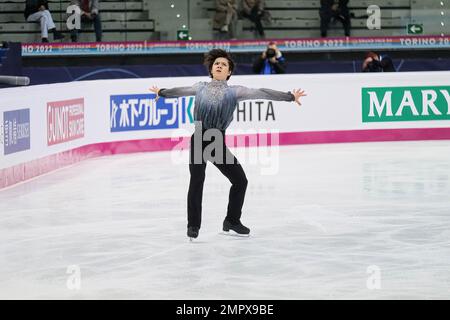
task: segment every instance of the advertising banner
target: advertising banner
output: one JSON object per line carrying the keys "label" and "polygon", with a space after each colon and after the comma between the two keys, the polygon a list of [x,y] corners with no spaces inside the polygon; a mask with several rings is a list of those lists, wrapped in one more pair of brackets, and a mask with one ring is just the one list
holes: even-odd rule
{"label": "advertising banner", "polygon": [[[48,43],[44,44],[32,43],[26,43],[22,45],[22,56],[51,56],[122,55],[165,54],[178,54],[203,53],[215,48],[219,48],[234,52],[261,52],[266,49],[268,41],[254,40],[235,40],[231,41],[155,41],[113,42],[91,43]],[[328,38],[272,39],[282,52],[289,51],[299,52],[353,50],[382,50],[403,49],[407,50],[422,49],[450,49],[450,36],[392,36],[390,37],[350,37]]]}
{"label": "advertising banner", "polygon": [[30,149],[30,109],[19,109],[21,110],[7,111],[3,113],[3,130],[4,128],[3,136],[4,154],[7,155]]}
{"label": "advertising banner", "polygon": [[47,103],[47,142],[48,146],[66,142],[84,137],[84,99],[82,98],[69,100],[51,102]]}
{"label": "advertising banner", "polygon": [[[169,98],[157,97],[148,89],[155,85],[160,88],[167,88],[191,86],[200,81],[210,81],[209,77],[180,77],[176,78],[161,78],[87,81],[4,89],[0,89],[0,117],[2,150],[0,150],[0,187],[28,178],[27,174],[37,175],[43,173],[39,165],[48,170],[93,156],[131,152],[172,150],[179,142],[180,138],[187,138],[194,132],[195,96],[188,96]],[[437,72],[356,74],[303,74],[232,76],[228,82],[229,86],[239,85],[251,88],[266,88],[286,92],[296,89],[305,90],[307,96],[301,98],[301,107],[293,102],[267,100],[256,97],[251,100],[243,100],[233,107],[233,120],[227,130],[228,137],[258,137],[264,133],[274,133],[279,145],[310,143],[450,139],[450,71]]]}

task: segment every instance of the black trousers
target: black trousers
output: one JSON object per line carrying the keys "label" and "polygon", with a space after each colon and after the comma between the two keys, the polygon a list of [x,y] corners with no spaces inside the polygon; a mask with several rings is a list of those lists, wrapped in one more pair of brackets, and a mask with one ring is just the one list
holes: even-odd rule
{"label": "black trousers", "polygon": [[[226,217],[233,224],[240,222],[244,200],[248,182],[244,170],[237,160],[225,144],[225,131],[221,131],[214,129],[214,135],[210,137],[211,129],[210,130],[198,130],[191,136],[189,169],[190,171],[190,180],[187,203],[188,211],[188,227],[193,226],[200,228],[201,224],[203,188],[205,179],[205,175],[206,165],[208,161],[214,164],[221,172],[232,183],[229,193],[229,199]],[[209,135],[204,133],[209,131]]]}

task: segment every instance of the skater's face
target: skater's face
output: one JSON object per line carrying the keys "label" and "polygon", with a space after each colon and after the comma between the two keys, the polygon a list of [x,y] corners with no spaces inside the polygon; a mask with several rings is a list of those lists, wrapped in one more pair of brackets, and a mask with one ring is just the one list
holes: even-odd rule
{"label": "skater's face", "polygon": [[214,61],[211,72],[212,74],[213,79],[218,80],[227,80],[227,78],[231,75],[231,71],[229,69],[229,63],[228,59],[220,57]]}

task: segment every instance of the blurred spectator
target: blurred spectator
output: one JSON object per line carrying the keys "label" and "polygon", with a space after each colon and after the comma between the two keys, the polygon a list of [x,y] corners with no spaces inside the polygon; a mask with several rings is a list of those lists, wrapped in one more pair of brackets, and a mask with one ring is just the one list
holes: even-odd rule
{"label": "blurred spectator", "polygon": [[253,71],[258,74],[278,74],[285,73],[286,63],[285,59],[282,55],[281,51],[279,50],[274,42],[270,42],[267,47],[267,48],[256,60],[253,65]]}
{"label": "blurred spectator", "polygon": [[265,33],[261,21],[265,19],[270,19],[270,16],[268,12],[264,10],[265,8],[265,0],[242,0],[242,16],[249,19],[254,23],[258,34],[261,38],[265,38]]}
{"label": "blurred spectator", "polygon": [[228,34],[229,38],[236,39],[236,32],[237,34],[236,27],[238,18],[237,9],[237,4],[236,0],[216,0],[216,11],[214,19],[214,24],[213,28],[219,30],[220,32]]}
{"label": "blurred spectator", "polygon": [[[78,6],[81,10],[81,23],[93,23],[97,42],[102,42],[102,28],[101,19],[99,11],[99,0],[71,0],[71,4]],[[71,32],[71,38],[72,42],[77,42],[78,38],[78,30],[74,28]]]}
{"label": "blurred spectator", "polygon": [[390,57],[386,55],[381,55],[372,51],[371,51],[367,53],[366,53],[364,62],[363,63],[362,68],[362,72],[394,72],[396,71],[392,61]]}
{"label": "blurred spectator", "polygon": [[321,6],[319,12],[321,20],[321,24],[320,28],[322,37],[326,37],[330,21],[333,19],[333,24],[338,20],[342,22],[344,28],[345,36],[350,36],[350,30],[351,26],[350,13],[347,5],[348,5],[349,0],[321,0],[320,2]]}
{"label": "blurred spectator", "polygon": [[41,34],[42,42],[49,42],[48,37],[48,32],[53,33],[53,40],[59,40],[64,38],[64,36],[61,32],[57,31],[51,14],[49,10],[47,0],[26,0],[26,4],[24,14],[25,18],[27,22],[39,22],[41,26]]}

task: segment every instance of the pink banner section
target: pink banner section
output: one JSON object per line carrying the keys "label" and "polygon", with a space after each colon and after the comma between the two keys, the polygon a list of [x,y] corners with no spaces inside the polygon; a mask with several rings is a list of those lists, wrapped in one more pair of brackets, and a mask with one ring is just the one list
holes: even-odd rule
{"label": "pink banner section", "polygon": [[413,128],[409,129],[387,129],[365,130],[324,131],[320,132],[305,132],[283,133],[280,134],[280,145],[304,144],[323,143],[340,143],[363,142],[401,141],[428,140],[441,140],[450,139],[450,128]]}
{"label": "pink banner section", "polygon": [[84,109],[84,98],[80,98],[71,100],[48,102],[47,105],[47,143],[49,146],[85,137],[84,136],[84,118],[85,114]]}
{"label": "pink banner section", "polygon": [[[0,189],[8,187],[18,183],[75,163],[88,159],[101,156],[118,154],[142,152],[169,151],[175,149],[181,150],[189,147],[189,136],[177,139],[165,138],[138,140],[121,141],[93,144],[55,154],[0,170]],[[229,147],[248,147],[282,145],[327,143],[401,141],[424,140],[437,140],[450,139],[450,128],[422,128],[418,129],[388,129],[309,132],[273,133],[242,135],[228,135],[226,142]]]}

